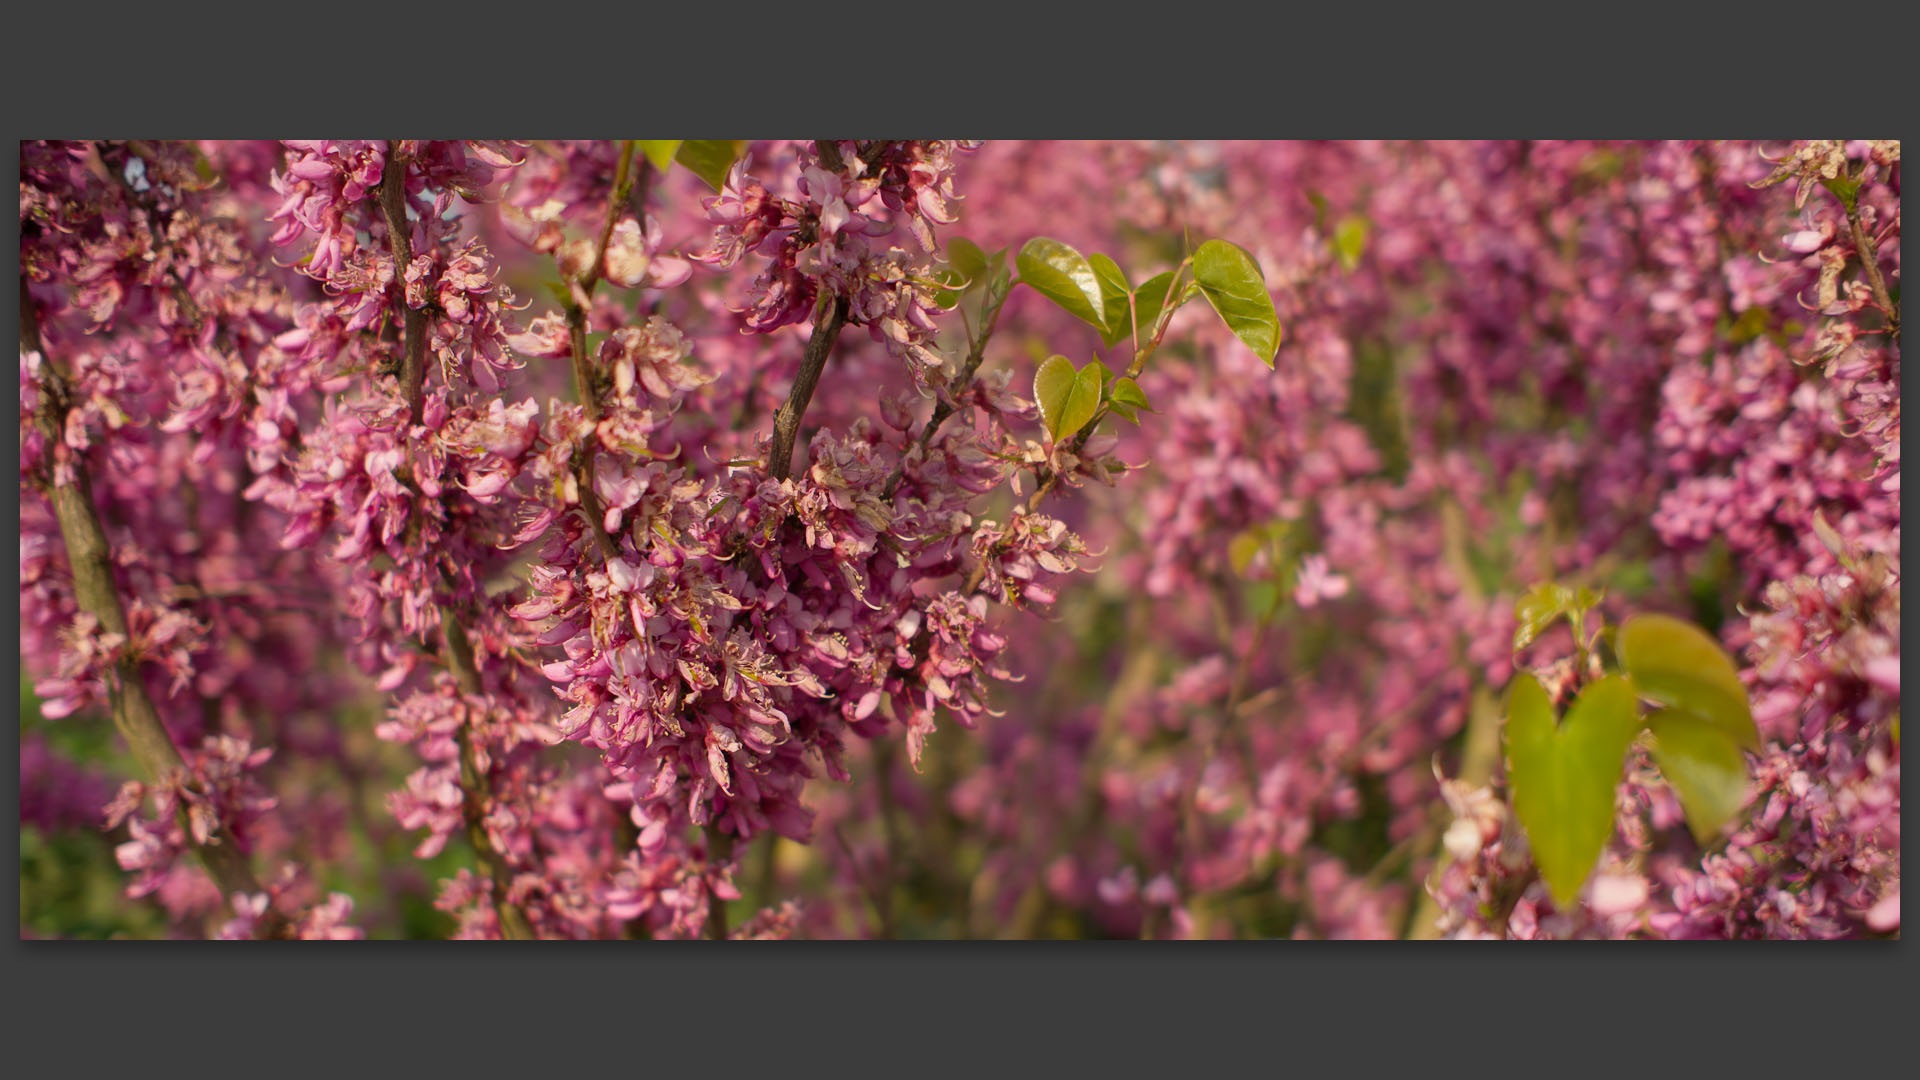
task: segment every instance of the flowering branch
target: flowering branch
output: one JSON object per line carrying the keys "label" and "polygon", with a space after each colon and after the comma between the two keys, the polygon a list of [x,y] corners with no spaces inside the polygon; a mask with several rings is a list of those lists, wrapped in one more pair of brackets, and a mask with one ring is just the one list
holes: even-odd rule
{"label": "flowering branch", "polygon": [[405,160],[398,151],[399,141],[393,141],[394,152],[384,171],[380,191],[380,203],[386,217],[396,282],[402,284],[402,310],[404,318],[404,355],[398,379],[408,406],[410,423],[420,423],[423,408],[428,315],[425,310],[415,308],[404,300],[404,280],[412,259],[410,229],[406,219],[405,196]]}
{"label": "flowering branch", "polygon": [[1900,323],[1898,306],[1892,299],[1878,265],[1878,257],[1875,245],[1867,234],[1858,206],[1857,202],[1847,206],[1848,220],[1854,244],[1876,302],[1887,319],[1889,338],[1898,340]]}
{"label": "flowering branch", "polygon": [[[996,327],[999,314],[1011,291],[1010,287],[992,290],[981,313],[981,331],[974,340],[955,380],[956,385],[963,388],[969,385],[983,361],[985,349]],[[923,456],[933,437],[944,423],[957,410],[950,400],[943,398],[936,405],[917,441],[917,449]],[[883,498],[890,502],[904,476],[907,456],[902,454],[883,490]]]}
{"label": "flowering branch", "polygon": [[772,445],[769,457],[769,473],[775,480],[787,478],[792,454],[802,418],[814,393],[833,345],[848,318],[849,304],[845,297],[832,296],[822,300],[822,312],[807,343],[800,369],[787,399],[776,413]]}
{"label": "flowering branch", "polygon": [[[535,936],[526,916],[508,897],[512,872],[488,839],[483,823],[482,795],[488,788],[480,771],[467,725],[457,730],[463,810],[469,842],[487,871],[502,937],[509,940],[532,940]],[[405,159],[399,152],[400,140],[389,143],[395,150],[385,164],[379,196],[387,219],[396,280],[403,280],[411,259],[409,231],[405,218]],[[426,340],[429,327],[427,312],[407,304],[403,291],[401,301],[405,316],[404,359],[400,374],[402,393],[409,406],[411,423],[419,424],[424,398]],[[439,610],[441,628],[447,644],[447,662],[464,692],[470,695],[482,694],[483,688],[469,640],[453,613],[443,605]]]}
{"label": "flowering branch", "polygon": [[[61,528],[78,606],[123,642],[106,678],[113,721],[149,779],[157,786],[184,780],[189,771],[144,686],[137,662],[131,652],[128,621],[114,580],[112,551],[94,509],[90,477],[84,461],[75,457],[54,466],[42,483]],[[235,899],[263,893],[244,853],[221,832],[218,820],[194,827],[184,800],[176,810],[180,823],[220,891],[232,907]],[[57,360],[42,351],[38,324],[25,276],[21,280],[21,350],[42,356],[42,398],[34,416],[49,447],[59,445],[70,400],[69,382]],[[257,919],[269,937],[287,937],[289,924],[270,906]]]}

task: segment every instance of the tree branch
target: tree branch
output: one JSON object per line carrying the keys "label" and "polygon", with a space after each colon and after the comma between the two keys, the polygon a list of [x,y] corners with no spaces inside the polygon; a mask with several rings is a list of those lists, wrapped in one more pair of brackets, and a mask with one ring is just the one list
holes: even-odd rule
{"label": "tree branch", "polygon": [[[385,166],[380,190],[405,320],[404,359],[400,375],[401,392],[409,407],[411,424],[420,423],[424,398],[425,365],[424,361],[429,320],[426,312],[413,309],[405,300],[404,275],[411,258],[410,231],[405,219],[405,160],[398,151],[401,141],[393,140]],[[528,940],[535,936],[524,913],[508,899],[511,870],[489,840],[483,822],[486,779],[479,771],[468,725],[458,731],[463,809],[469,842],[488,874],[494,906],[503,939]],[[465,693],[478,696],[484,691],[471,646],[462,626],[446,606],[439,607],[442,632],[446,640],[447,663]]]}
{"label": "tree branch", "polygon": [[845,297],[833,296],[823,301],[824,312],[816,322],[804,352],[802,364],[787,400],[776,413],[772,445],[769,457],[769,473],[775,480],[787,478],[790,467],[793,449],[802,418],[814,393],[835,340],[846,323],[849,312],[849,302]]}
{"label": "tree branch", "polygon": [[1877,251],[1871,239],[1867,234],[1856,202],[1848,208],[1848,219],[1855,250],[1867,277],[1870,288],[1888,323],[1889,338],[1898,341],[1900,324],[1899,311],[1891,296],[1877,264]]}
{"label": "tree branch", "polygon": [[[188,774],[186,764],[147,692],[136,659],[131,655],[128,623],[113,574],[112,552],[94,507],[90,477],[85,461],[76,455],[68,464],[72,483],[60,484],[49,474],[41,484],[53,507],[63,537],[78,607],[95,618],[103,629],[124,639],[106,679],[112,720],[151,783],[164,784]],[[34,414],[50,456],[59,447],[71,393],[63,368],[42,348],[36,314],[24,274],[21,280],[21,349],[42,354],[41,399]],[[229,906],[236,896],[263,893],[246,857],[219,822],[205,844],[189,841]],[[291,929],[283,916],[270,905],[259,921],[269,936],[288,937]],[[176,816],[190,839],[194,835],[183,805]]]}
{"label": "tree branch", "polygon": [[405,347],[399,379],[409,410],[410,424],[418,424],[421,420],[424,396],[427,313],[406,303],[405,280],[412,257],[410,231],[406,218],[405,189],[405,159],[399,152],[400,141],[389,142],[390,150],[384,165],[380,197],[388,228],[391,255],[394,261],[395,286],[399,291],[404,321]]}

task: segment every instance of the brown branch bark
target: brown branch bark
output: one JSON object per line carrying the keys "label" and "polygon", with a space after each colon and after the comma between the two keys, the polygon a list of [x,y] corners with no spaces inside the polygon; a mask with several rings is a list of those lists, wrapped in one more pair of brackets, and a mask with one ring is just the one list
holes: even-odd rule
{"label": "brown branch bark", "polygon": [[831,349],[848,318],[849,302],[845,297],[833,296],[824,302],[824,313],[819,316],[805,349],[801,367],[787,399],[776,413],[772,444],[769,457],[769,473],[776,480],[786,478],[790,469],[792,453],[802,418],[816,389]]}
{"label": "brown branch bark", "polygon": [[[68,463],[73,482],[60,485],[51,474],[43,478],[42,488],[51,502],[62,533],[79,608],[96,618],[105,631],[129,638],[129,628],[114,577],[112,552],[95,509],[87,464],[76,456]],[[124,641],[106,680],[112,719],[150,783],[166,784],[186,775],[186,765],[147,693],[137,664]],[[37,317],[24,275],[21,281],[21,350],[41,353],[43,377],[35,419],[51,455],[59,445],[71,397],[63,367],[41,345]],[[205,844],[194,842],[184,806],[177,814],[200,860],[230,905],[235,895],[263,893],[248,861],[221,822]],[[291,929],[281,914],[270,907],[260,919],[268,936],[287,937]]]}
{"label": "brown branch bark", "polygon": [[399,152],[400,141],[390,142],[391,151],[385,163],[380,191],[380,202],[387,221],[391,254],[394,261],[395,286],[400,290],[400,300],[404,321],[404,351],[399,380],[408,407],[410,424],[420,423],[423,408],[428,315],[425,311],[413,309],[405,300],[405,277],[412,258],[410,227],[407,222],[405,203],[405,160]]}
{"label": "brown branch bark", "polygon": [[1876,248],[1867,233],[1856,203],[1848,209],[1848,220],[1857,255],[1865,273],[1874,298],[1888,322],[1888,332],[1891,340],[1898,341],[1900,324],[1898,307],[1893,301],[1878,265]]}
{"label": "brown branch bark", "polygon": [[[394,139],[385,165],[379,198],[386,217],[404,321],[404,358],[399,381],[414,425],[420,422],[424,396],[426,338],[429,326],[428,313],[414,309],[405,302],[404,275],[411,258],[410,230],[405,217],[405,159],[399,152],[400,141]],[[487,779],[479,772],[469,729],[463,726],[456,736],[460,751],[460,777],[468,839],[488,875],[497,918],[503,939],[528,940],[535,937],[525,913],[508,899],[512,872],[488,838],[483,822],[483,794],[487,789]],[[482,694],[482,685],[472,649],[464,630],[451,611],[442,605],[439,611],[447,652],[447,663],[465,693]]]}

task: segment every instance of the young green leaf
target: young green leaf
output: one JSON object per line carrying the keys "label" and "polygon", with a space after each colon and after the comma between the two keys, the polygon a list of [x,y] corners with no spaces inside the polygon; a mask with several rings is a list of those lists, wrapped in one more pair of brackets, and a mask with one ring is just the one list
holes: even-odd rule
{"label": "young green leaf", "polygon": [[935,304],[944,310],[953,308],[959,301],[963,293],[972,285],[961,272],[951,266],[934,270],[930,276],[944,287],[935,292],[934,298]]}
{"label": "young green leaf", "polygon": [[1365,249],[1371,224],[1367,217],[1355,215],[1343,218],[1336,226],[1333,237],[1335,251],[1343,268],[1350,272],[1356,268]]}
{"label": "young green leaf", "polygon": [[1067,311],[1105,333],[1104,299],[1099,282],[1089,261],[1074,248],[1042,236],[1028,241],[1016,257],[1016,266],[1022,280]]}
{"label": "young green leaf", "polygon": [[964,237],[954,236],[948,242],[947,252],[949,264],[967,279],[969,285],[985,281],[988,276],[989,268],[988,258],[978,246]]}
{"label": "young green leaf", "polygon": [[638,145],[644,155],[656,170],[663,173],[669,169],[675,160],[675,156],[682,142],[681,140],[638,140]]}
{"label": "young green leaf", "polygon": [[1509,692],[1506,731],[1510,786],[1515,814],[1527,834],[1537,866],[1559,906],[1569,907],[1589,876],[1614,827],[1615,794],[1625,753],[1638,725],[1632,687],[1617,675],[1590,684],[1573,704],[1563,725],[1556,726],[1549,697],[1532,674],[1520,673]]}
{"label": "young green leaf", "polygon": [[691,171],[716,192],[722,189],[730,168],[746,149],[747,142],[731,140],[683,140],[673,158]]}
{"label": "young green leaf", "polygon": [[1518,624],[1514,635],[1513,648],[1516,652],[1524,648],[1534,640],[1558,618],[1567,612],[1574,599],[1573,591],[1564,585],[1548,582],[1536,586],[1515,603],[1515,615]]}
{"label": "young green leaf", "polygon": [[1096,416],[1102,398],[1104,365],[1095,360],[1079,371],[1075,380],[1074,391],[1061,414],[1061,430],[1058,437],[1064,439],[1077,433]]}
{"label": "young green leaf", "polygon": [[1271,368],[1282,333],[1277,313],[1258,264],[1249,253],[1236,245],[1218,239],[1205,242],[1193,255],[1193,270],[1198,286],[1228,327]]}
{"label": "young green leaf", "polygon": [[1690,713],[1661,708],[1646,723],[1654,738],[1651,748],[1652,757],[1678,797],[1693,835],[1700,844],[1706,845],[1739,811],[1747,799],[1748,770],[1738,745],[1728,735],[1709,722]]}
{"label": "young green leaf", "polygon": [[1129,295],[1132,291],[1124,273],[1114,260],[1100,252],[1088,257],[1088,262],[1094,273],[1101,293],[1103,322],[1101,332],[1104,344],[1111,347],[1130,336],[1130,325]]}
{"label": "young green leaf", "polygon": [[1717,641],[1700,628],[1679,619],[1659,614],[1640,614],[1626,620],[1617,633],[1616,648],[1621,664],[1641,694],[1658,702],[1698,715],[1712,723],[1740,746],[1757,750],[1760,744],[1746,692],[1733,663]]}
{"label": "young green leaf", "polygon": [[[1143,344],[1148,340],[1152,333],[1173,282],[1175,271],[1166,271],[1149,279],[1135,291],[1135,312],[1138,335]],[[1176,309],[1184,299],[1177,294],[1174,298]]]}
{"label": "young green leaf", "polygon": [[1133,378],[1122,377],[1115,384],[1111,393],[1111,403],[1137,409],[1144,409],[1150,412],[1154,411],[1144,393]]}
{"label": "young green leaf", "polygon": [[1050,435],[1056,442],[1071,437],[1092,418],[1099,404],[1099,376],[1091,367],[1077,372],[1065,357],[1056,355],[1048,358],[1037,370],[1034,385],[1035,397]]}

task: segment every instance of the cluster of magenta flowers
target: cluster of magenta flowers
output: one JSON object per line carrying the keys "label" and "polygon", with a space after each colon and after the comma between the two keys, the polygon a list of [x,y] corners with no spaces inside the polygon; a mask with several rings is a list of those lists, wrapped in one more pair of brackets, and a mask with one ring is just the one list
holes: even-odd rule
{"label": "cluster of magenta flowers", "polygon": [[[377,141],[22,143],[21,651],[44,726],[113,723],[139,768],[74,761],[37,728],[22,735],[23,822],[103,836],[131,901],[155,907],[179,936],[340,938],[393,931],[403,893],[431,892],[441,931],[462,937],[1035,936],[1853,937],[1899,931],[1899,144],[1890,142],[1050,144],[848,140],[747,143],[716,186],[620,141]],[[1532,671],[1565,703],[1591,675],[1564,629],[1514,649],[1514,600],[1544,579],[1605,589],[1604,616],[1661,608],[1703,619],[1738,660],[1762,738],[1742,816],[1711,843],[1690,834],[1673,790],[1637,749],[1618,790],[1616,830],[1576,905],[1554,904],[1507,804],[1495,702],[1516,672]],[[1138,382],[1153,411],[1056,443],[1029,396],[1035,364],[1052,351],[1124,369],[1132,354],[1020,287],[993,314],[955,304],[948,241],[961,233],[988,252],[1047,235],[1150,277],[1213,236],[1245,245],[1285,328],[1271,370],[1197,303],[1181,311]]]}

